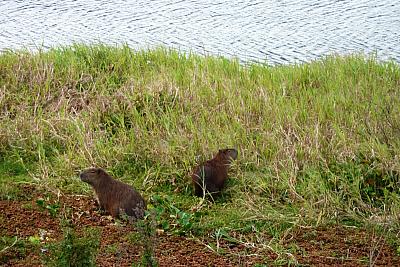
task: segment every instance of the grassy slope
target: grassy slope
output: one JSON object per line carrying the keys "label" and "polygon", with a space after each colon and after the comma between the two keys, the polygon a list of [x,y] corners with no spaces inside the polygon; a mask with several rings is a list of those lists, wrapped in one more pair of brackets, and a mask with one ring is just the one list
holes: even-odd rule
{"label": "grassy slope", "polygon": [[[0,55],[0,192],[3,199],[12,198],[15,193],[11,181],[30,181],[47,188],[58,188],[66,192],[89,193],[90,189],[77,179],[76,171],[92,165],[101,166],[117,177],[135,186],[148,198],[153,195],[170,196],[172,204],[190,214],[195,208],[202,216],[192,224],[194,232],[222,228],[226,231],[244,232],[251,231],[266,232],[279,239],[298,226],[312,226],[336,223],[383,226],[386,232],[398,233],[399,229],[400,202],[399,198],[400,146],[400,67],[393,63],[383,63],[357,56],[343,57],[336,56],[303,65],[270,67],[258,65],[242,66],[236,61],[221,58],[186,55],[163,49],[148,51],[134,51],[126,47],[91,46],[76,45],[33,54],[26,52],[7,52]],[[188,175],[195,163],[211,157],[219,148],[236,147],[239,151],[239,158],[232,169],[232,178],[222,199],[213,205],[192,196]]]}

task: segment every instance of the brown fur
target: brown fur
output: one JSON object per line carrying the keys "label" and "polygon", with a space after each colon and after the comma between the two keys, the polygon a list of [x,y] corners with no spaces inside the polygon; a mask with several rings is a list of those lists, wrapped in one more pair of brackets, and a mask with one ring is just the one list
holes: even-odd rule
{"label": "brown fur", "polygon": [[194,189],[194,193],[196,196],[203,197],[204,193],[212,195],[210,196],[218,195],[224,186],[225,182],[228,177],[228,169],[231,162],[236,159],[238,154],[237,150],[233,149],[223,149],[218,152],[213,159],[207,161],[196,167],[193,172],[192,177],[192,181]]}
{"label": "brown fur", "polygon": [[118,217],[124,213],[134,219],[134,220],[143,218],[146,205],[143,198],[135,189],[128,185],[112,178],[107,172],[100,168],[90,168],[81,172],[80,175],[81,180],[91,185],[96,193],[100,207],[110,214],[114,217]]}

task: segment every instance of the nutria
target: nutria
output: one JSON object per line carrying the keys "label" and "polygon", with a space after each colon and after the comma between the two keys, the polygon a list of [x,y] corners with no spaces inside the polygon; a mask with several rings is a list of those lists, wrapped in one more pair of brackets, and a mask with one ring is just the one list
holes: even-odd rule
{"label": "nutria", "polygon": [[196,167],[192,175],[192,181],[194,189],[195,196],[203,197],[204,193],[209,194],[212,196],[218,195],[224,186],[225,182],[228,177],[228,168],[231,162],[236,159],[238,155],[238,151],[235,149],[223,149],[218,152],[213,159],[207,161]]}
{"label": "nutria", "polygon": [[110,214],[115,218],[123,214],[125,214],[134,220],[143,218],[146,205],[143,198],[134,188],[111,177],[107,172],[100,168],[90,168],[80,172],[80,179],[92,186],[97,196],[100,207],[101,208]]}

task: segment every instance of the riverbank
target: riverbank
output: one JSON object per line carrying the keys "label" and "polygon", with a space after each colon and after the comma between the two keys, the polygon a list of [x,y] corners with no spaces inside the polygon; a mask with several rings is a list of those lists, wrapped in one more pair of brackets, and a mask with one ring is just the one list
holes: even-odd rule
{"label": "riverbank", "polygon": [[[77,171],[92,165],[103,167],[116,177],[134,186],[143,194],[156,214],[154,227],[158,233],[178,235],[205,240],[205,250],[225,256],[221,241],[242,246],[239,255],[261,254],[261,262],[289,263],[304,262],[304,255],[313,255],[307,246],[296,239],[300,234],[316,233],[302,237],[311,244],[322,244],[319,259],[333,259],[338,264],[347,258],[354,264],[373,263],[388,252],[393,260],[400,251],[399,232],[399,199],[400,69],[398,65],[355,56],[333,57],[303,65],[270,67],[258,65],[242,66],[236,61],[222,58],[187,55],[164,49],[136,52],[127,47],[91,46],[77,45],[34,54],[23,52],[8,52],[0,55],[0,157],[0,196],[3,201],[33,201],[32,206],[50,214],[62,225],[74,226],[73,216],[56,196],[91,196],[91,189],[76,178]],[[222,197],[212,204],[192,196],[189,175],[194,164],[211,157],[219,148],[236,147],[240,155],[232,168],[231,177]],[[325,245],[319,238],[320,229],[353,229],[373,238],[358,239],[359,247],[369,248],[353,257],[338,249],[331,255],[324,252]],[[9,252],[15,233],[9,234],[2,225],[2,250]],[[20,185],[32,185],[40,194],[26,195]],[[41,235],[37,232],[20,238],[28,243]],[[53,242],[40,240],[37,246],[47,246]],[[1,216],[1,221],[6,222],[8,217]]]}

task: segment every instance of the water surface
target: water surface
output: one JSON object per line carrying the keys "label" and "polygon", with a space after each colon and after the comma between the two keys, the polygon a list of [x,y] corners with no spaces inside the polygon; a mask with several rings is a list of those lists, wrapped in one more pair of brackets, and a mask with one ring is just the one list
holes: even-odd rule
{"label": "water surface", "polygon": [[97,42],[116,44],[126,43],[135,48],[147,48],[161,45],[199,53],[238,57],[243,61],[266,61],[271,64],[309,61],[334,52],[342,54],[355,52],[376,53],[380,59],[393,59],[400,63],[400,0],[392,1],[385,0],[379,1],[349,0],[337,1],[297,0],[293,1],[249,0],[155,0],[151,1],[137,0],[122,1],[118,0],[99,1],[89,0],[32,0],[22,1],[0,0],[0,49],[26,47],[30,48],[66,45],[76,42],[92,43]]}

